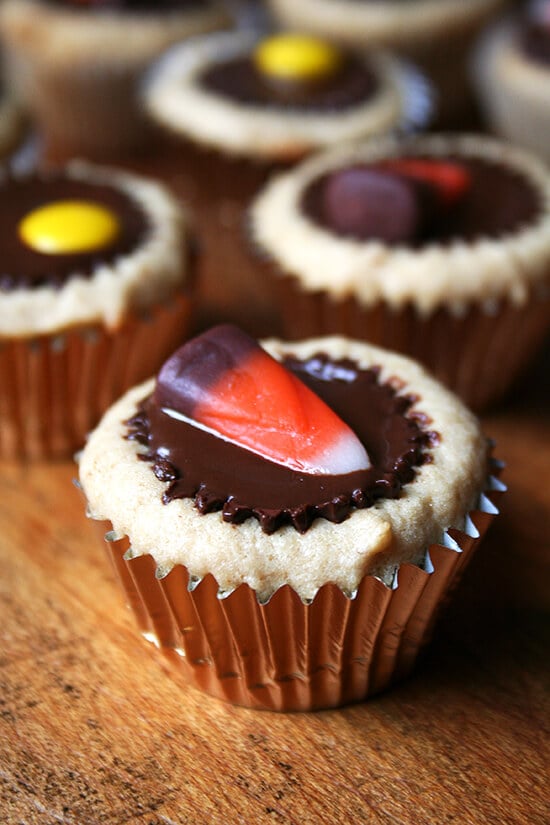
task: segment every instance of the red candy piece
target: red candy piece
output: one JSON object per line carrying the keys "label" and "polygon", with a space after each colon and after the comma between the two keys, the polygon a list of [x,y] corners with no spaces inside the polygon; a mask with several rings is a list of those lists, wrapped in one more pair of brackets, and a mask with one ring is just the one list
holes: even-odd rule
{"label": "red candy piece", "polygon": [[391,159],[383,162],[382,166],[386,169],[434,187],[445,205],[451,206],[461,198],[467,192],[471,185],[471,176],[468,170],[460,164],[451,161],[408,157]]}
{"label": "red candy piece", "polygon": [[235,327],[220,325],[184,345],[165,363],[157,378],[155,401],[168,414],[206,430],[262,456],[267,459],[303,473],[339,475],[366,469],[370,466],[368,455],[356,435],[324,402],[294,375],[264,351],[255,341]]}

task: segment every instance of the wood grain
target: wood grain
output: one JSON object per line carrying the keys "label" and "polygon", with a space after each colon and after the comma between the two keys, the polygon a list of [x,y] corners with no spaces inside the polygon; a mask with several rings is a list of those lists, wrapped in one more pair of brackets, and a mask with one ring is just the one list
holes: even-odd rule
{"label": "wood grain", "polygon": [[[529,380],[501,410],[485,418],[485,430],[498,440],[497,454],[509,462],[505,477],[510,487],[503,510],[455,596],[421,665],[407,683],[368,703],[336,711],[313,714],[276,715],[232,707],[205,696],[179,682],[156,651],[139,637],[114,581],[92,524],[84,518],[82,497],[72,484],[73,463],[20,465],[3,463],[0,474],[0,611],[0,821],[9,825],[100,825],[185,825],[192,823],[374,823],[542,825],[550,820],[545,788],[549,752],[545,728],[548,718],[548,521],[550,489],[546,483],[550,454],[548,380],[535,386]],[[548,356],[533,370],[533,376],[548,375]]]}

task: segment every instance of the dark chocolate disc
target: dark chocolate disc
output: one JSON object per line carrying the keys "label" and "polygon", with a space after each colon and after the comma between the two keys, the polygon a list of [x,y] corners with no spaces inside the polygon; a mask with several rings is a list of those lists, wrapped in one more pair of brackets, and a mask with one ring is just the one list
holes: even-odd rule
{"label": "dark chocolate disc", "polygon": [[[5,177],[0,183],[0,290],[7,291],[20,288],[36,288],[46,285],[59,289],[71,276],[91,277],[100,266],[112,264],[121,257],[131,254],[144,240],[149,230],[149,222],[140,204],[121,187],[68,176],[62,170],[48,175],[30,174],[24,177]],[[35,209],[64,201],[84,201],[104,208],[113,213],[120,225],[120,231],[111,241],[90,251],[54,254],[45,254],[24,241],[21,235],[21,223]]]}
{"label": "dark chocolate disc", "polygon": [[366,103],[378,92],[379,82],[376,73],[368,61],[348,55],[339,71],[321,81],[304,80],[293,82],[269,78],[258,71],[251,57],[246,55],[214,63],[205,68],[200,77],[201,86],[210,92],[242,104],[264,108],[269,107],[300,110],[306,112],[328,112],[342,110]]}
{"label": "dark chocolate disc", "polygon": [[129,438],[145,445],[146,451],[139,457],[151,462],[153,472],[166,486],[161,500],[168,505],[173,499],[192,498],[199,512],[204,514],[221,509],[224,520],[238,524],[250,517],[256,518],[268,534],[289,523],[300,532],[306,531],[317,517],[339,523],[355,509],[372,506],[378,499],[398,497],[403,486],[414,479],[417,468],[429,459],[429,450],[437,441],[437,436],[428,430],[420,413],[408,414],[415,399],[397,393],[391,385],[380,383],[377,368],[361,369],[350,359],[334,360],[324,352],[303,361],[289,356],[282,363],[323,400],[353,431],[367,451],[373,464],[367,469],[340,475],[311,475],[277,464],[170,415],[156,404],[153,396],[145,399],[127,425]]}
{"label": "dark chocolate disc", "polygon": [[[535,220],[543,207],[541,194],[525,173],[502,162],[477,157],[458,157],[451,154],[433,159],[422,155],[391,158],[360,165],[356,163],[313,179],[303,192],[300,204],[305,214],[317,224],[336,235],[355,237],[362,240],[379,239],[390,245],[404,244],[415,249],[432,242],[448,243],[458,238],[469,242],[481,237],[498,238],[517,231]],[[434,167],[429,175],[425,172],[432,162]]]}

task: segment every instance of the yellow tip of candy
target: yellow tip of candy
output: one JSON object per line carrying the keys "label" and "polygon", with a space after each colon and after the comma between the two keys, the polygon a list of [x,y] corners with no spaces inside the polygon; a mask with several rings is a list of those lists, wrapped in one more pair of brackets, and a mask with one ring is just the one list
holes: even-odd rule
{"label": "yellow tip of candy", "polygon": [[19,234],[24,243],[37,252],[48,254],[75,254],[89,252],[106,247],[114,241],[120,230],[120,225],[117,217],[110,209],[89,201],[67,200],[54,202],[38,208],[27,214],[18,225]]}
{"label": "yellow tip of candy", "polygon": [[285,80],[311,80],[320,79],[335,73],[339,68],[342,60],[341,53],[337,48],[326,42],[310,36],[295,34],[282,34],[273,36],[264,40],[256,47],[253,57],[257,69],[263,74]]}

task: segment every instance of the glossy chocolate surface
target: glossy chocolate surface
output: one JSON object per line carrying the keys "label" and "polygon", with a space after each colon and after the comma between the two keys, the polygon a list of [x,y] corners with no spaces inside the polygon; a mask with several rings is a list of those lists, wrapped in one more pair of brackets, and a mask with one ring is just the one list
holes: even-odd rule
{"label": "glossy chocolate surface", "polygon": [[[384,200],[384,214],[378,224],[374,221],[361,226],[351,225],[343,226],[342,216],[335,214],[329,195],[337,172],[326,174],[315,180],[304,190],[301,202],[302,209],[313,221],[334,234],[352,237],[362,240],[380,240],[389,244],[404,244],[415,248],[431,242],[449,242],[455,239],[470,241],[483,237],[498,238],[519,230],[536,219],[542,208],[541,198],[530,182],[518,172],[502,164],[481,159],[465,159],[448,157],[450,161],[461,163],[470,174],[471,184],[463,195],[450,205],[441,203],[434,190],[434,198],[429,197],[429,184],[415,184],[417,195],[417,215],[412,223],[410,205],[403,192],[395,191],[395,209]],[[373,163],[350,166],[348,171],[380,170],[380,165]]]}
{"label": "glossy chocolate surface", "polygon": [[397,498],[404,484],[412,482],[417,468],[429,459],[428,448],[437,444],[437,435],[427,430],[428,420],[420,414],[407,414],[415,399],[398,395],[391,385],[380,383],[377,368],[362,370],[350,359],[334,360],[321,353],[303,362],[289,356],[283,363],[315,392],[352,428],[367,450],[372,463],[368,470],[339,476],[306,475],[266,460],[251,452],[168,416],[149,396],[140,406],[135,416],[127,422],[129,438],[147,446],[147,453],[141,457],[151,462],[155,475],[167,485],[162,499],[166,504],[177,498],[194,498],[197,509],[203,514],[222,509],[224,520],[238,524],[250,517],[258,518],[264,532],[271,533],[286,524],[292,524],[299,532],[305,532],[317,516],[337,523],[346,519],[353,509],[371,506],[380,498]]}
{"label": "glossy chocolate surface", "polygon": [[229,98],[241,104],[265,107],[294,108],[311,111],[327,111],[345,109],[367,101],[375,95],[379,87],[378,79],[373,69],[364,61],[348,56],[340,70],[321,81],[299,81],[293,82],[270,79],[257,70],[251,57],[247,56],[221,62],[208,67],[200,76],[200,84],[210,92]]}
{"label": "glossy chocolate surface", "polygon": [[[110,264],[119,257],[130,253],[142,242],[148,230],[148,220],[139,206],[123,191],[109,186],[90,183],[58,175],[46,178],[33,176],[18,179],[8,178],[0,183],[0,289],[34,288],[46,285],[60,288],[72,274],[88,277],[102,264]],[[20,239],[18,229],[20,221],[28,214],[41,206],[64,200],[86,200],[106,207],[115,213],[121,225],[121,230],[116,239],[107,246],[92,252],[63,254],[45,254],[34,250]]]}

